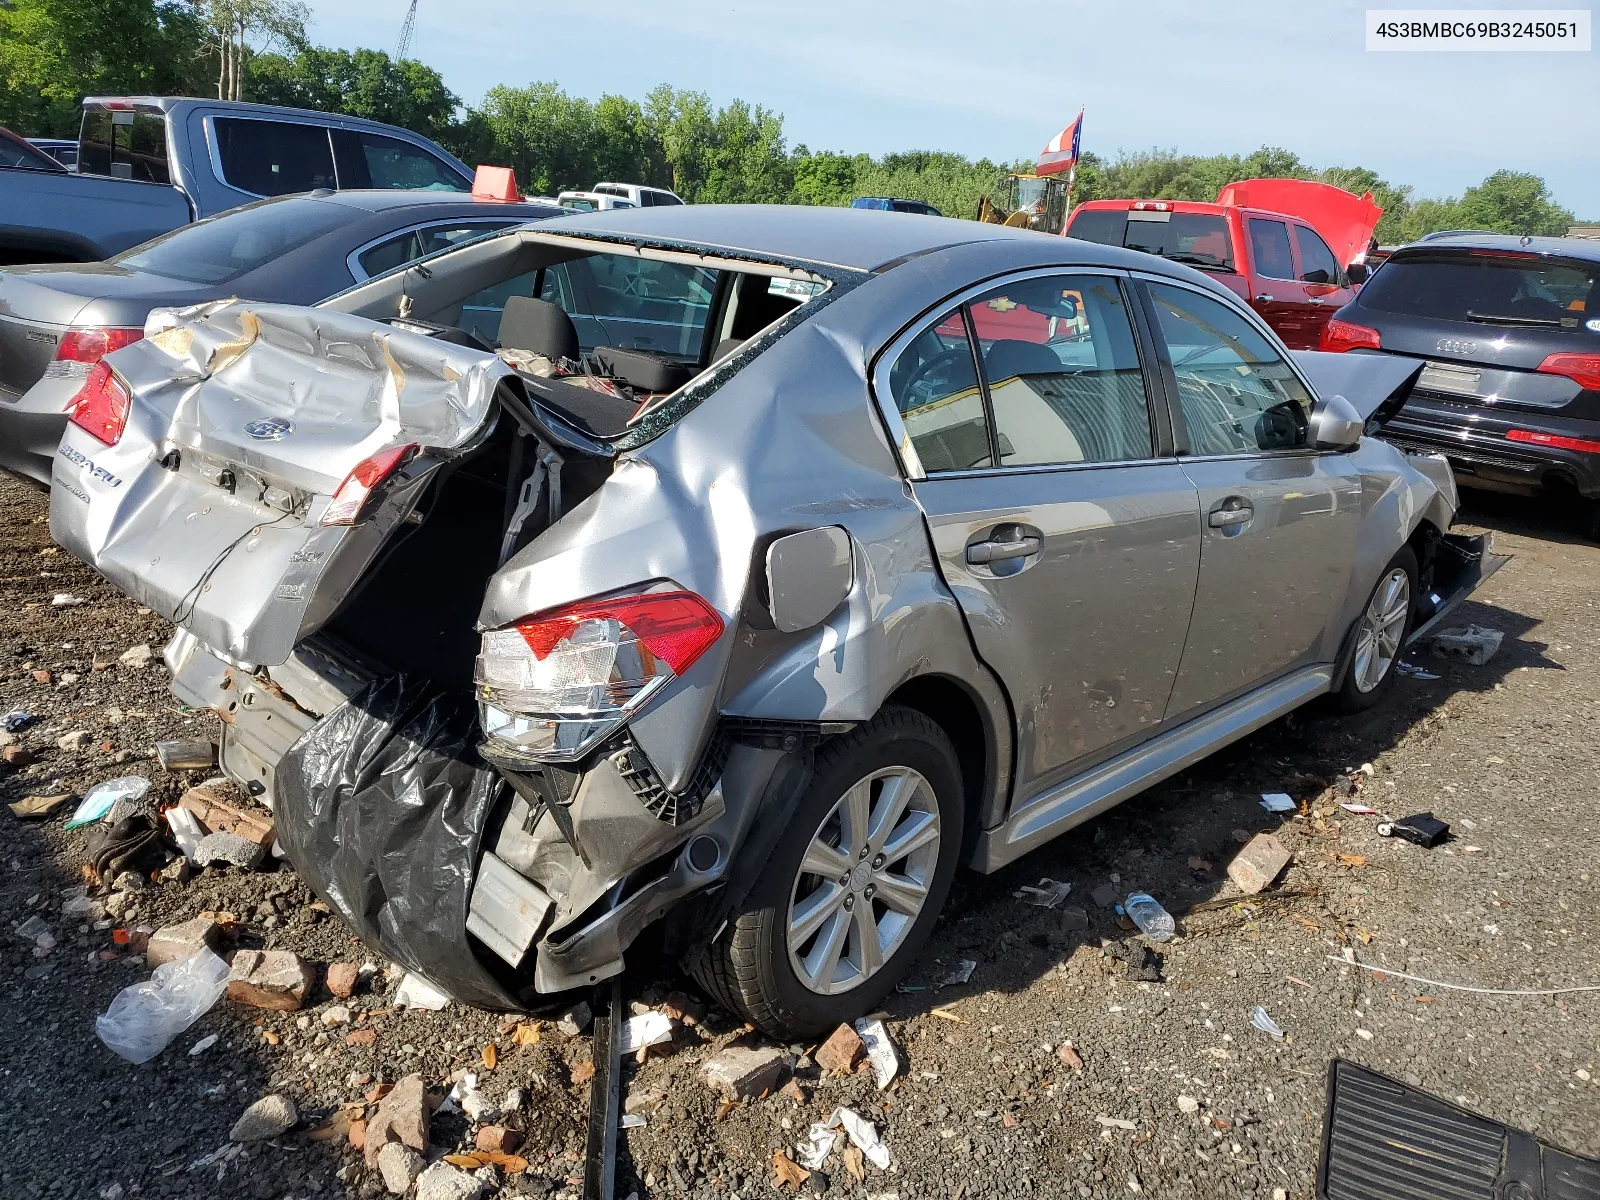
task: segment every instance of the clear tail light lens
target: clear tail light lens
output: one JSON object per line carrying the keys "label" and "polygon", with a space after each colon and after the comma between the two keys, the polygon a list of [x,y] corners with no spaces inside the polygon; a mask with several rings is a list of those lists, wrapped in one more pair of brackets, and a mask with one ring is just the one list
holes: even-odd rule
{"label": "clear tail light lens", "polygon": [[369,503],[380,486],[393,472],[414,455],[418,448],[417,444],[409,443],[381,451],[365,459],[355,467],[338,488],[321,518],[321,525],[328,526],[356,524],[369,514]]}
{"label": "clear tail light lens", "polygon": [[1345,352],[1360,348],[1371,349],[1381,349],[1381,336],[1377,330],[1351,322],[1334,318],[1326,323],[1320,337],[1318,350],[1326,352]]}
{"label": "clear tail light lens", "polygon": [[647,703],[667,682],[683,674],[723,634],[722,617],[700,596],[677,591],[584,602],[526,619],[509,628],[485,632],[475,670],[481,722],[492,747],[502,753],[535,761],[566,761],[580,757]]}
{"label": "clear tail light lens", "polygon": [[91,369],[87,379],[67,405],[70,422],[108,446],[117,444],[125,429],[131,398],[125,386],[116,378],[108,364],[98,361]]}

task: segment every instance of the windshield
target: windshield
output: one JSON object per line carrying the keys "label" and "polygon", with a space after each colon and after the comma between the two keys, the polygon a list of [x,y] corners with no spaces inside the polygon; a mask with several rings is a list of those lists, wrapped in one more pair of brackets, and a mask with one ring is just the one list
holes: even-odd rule
{"label": "windshield", "polygon": [[1359,293],[1360,306],[1378,311],[1418,317],[1514,327],[1525,326],[1600,335],[1600,264],[1569,260],[1554,260],[1513,251],[1434,250],[1391,257]]}
{"label": "windshield", "polygon": [[121,254],[110,260],[120,265],[195,283],[214,284],[226,282],[260,267],[363,215],[359,210],[321,200],[298,198],[286,201],[266,200],[184,227]]}
{"label": "windshield", "polygon": [[1075,214],[1067,231],[1068,236],[1105,245],[1122,246],[1204,268],[1234,270],[1230,239],[1225,219],[1218,214],[1141,212],[1118,209],[1080,209]]}

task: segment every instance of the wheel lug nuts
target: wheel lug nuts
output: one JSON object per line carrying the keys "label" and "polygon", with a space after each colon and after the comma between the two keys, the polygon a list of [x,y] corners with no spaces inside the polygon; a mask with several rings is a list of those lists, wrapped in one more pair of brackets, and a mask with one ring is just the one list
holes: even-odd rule
{"label": "wheel lug nuts", "polygon": [[865,898],[870,900],[875,894],[876,890],[875,885],[869,884],[864,890],[863,894]]}
{"label": "wheel lug nuts", "polygon": [[853,894],[847,894],[843,902],[844,909],[853,909],[854,903],[854,898]]}
{"label": "wheel lug nuts", "polygon": [[839,886],[847,889],[850,885],[851,880],[849,873],[840,877],[839,881]]}
{"label": "wheel lug nuts", "polygon": [[881,869],[885,862],[884,856],[880,854],[873,859],[872,865],[873,869]]}

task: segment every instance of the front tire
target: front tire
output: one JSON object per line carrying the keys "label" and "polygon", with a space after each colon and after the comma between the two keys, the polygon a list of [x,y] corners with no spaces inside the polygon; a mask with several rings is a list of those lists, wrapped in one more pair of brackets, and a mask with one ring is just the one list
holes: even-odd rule
{"label": "front tire", "polygon": [[949,889],[959,853],[963,827],[961,776],[956,754],[946,734],[922,712],[892,706],[867,723],[824,744],[817,752],[814,777],[750,894],[696,964],[695,977],[715,998],[769,1035],[782,1039],[815,1037],[874,1008],[904,976],[930,934]]}
{"label": "front tire", "polygon": [[1350,657],[1341,686],[1334,698],[1336,707],[1347,714],[1363,711],[1377,705],[1391,689],[1398,674],[1396,666],[1404,649],[1414,616],[1418,568],[1414,552],[1407,546],[1401,548],[1381,572],[1353,630]]}

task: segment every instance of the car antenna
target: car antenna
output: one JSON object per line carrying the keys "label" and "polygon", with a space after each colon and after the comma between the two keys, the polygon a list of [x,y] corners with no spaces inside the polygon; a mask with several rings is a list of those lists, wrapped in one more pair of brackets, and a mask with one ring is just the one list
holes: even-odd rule
{"label": "car antenna", "polygon": [[415,264],[406,268],[402,276],[402,293],[398,307],[398,316],[402,319],[409,319],[414,306],[412,299],[407,292],[407,285],[411,272],[415,271],[422,275],[424,279],[431,279],[432,275],[430,270],[419,264]]}

